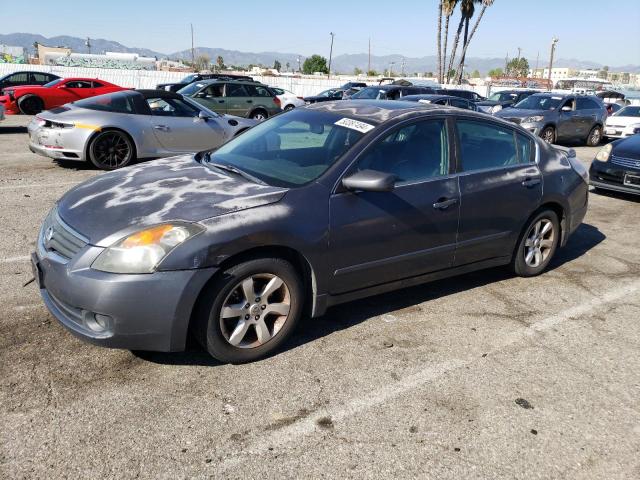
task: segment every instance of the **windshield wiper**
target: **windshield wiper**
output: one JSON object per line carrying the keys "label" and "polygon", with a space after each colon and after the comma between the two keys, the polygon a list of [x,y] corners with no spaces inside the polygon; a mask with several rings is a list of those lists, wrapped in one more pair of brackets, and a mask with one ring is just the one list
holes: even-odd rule
{"label": "windshield wiper", "polygon": [[216,168],[222,170],[233,173],[242,177],[254,183],[257,183],[263,185],[267,185],[266,183],[252,175],[232,165],[223,163],[211,162],[209,154],[206,154],[205,156],[207,160],[206,164]]}

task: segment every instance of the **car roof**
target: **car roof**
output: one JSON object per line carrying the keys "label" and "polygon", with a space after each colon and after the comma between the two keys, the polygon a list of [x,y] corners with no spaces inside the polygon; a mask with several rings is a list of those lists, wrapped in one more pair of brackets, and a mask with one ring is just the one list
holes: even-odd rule
{"label": "car roof", "polygon": [[127,91],[127,93],[135,94],[136,93],[141,94],[145,99],[152,98],[168,98],[181,99],[183,96],[177,93],[164,90],[156,89],[139,89],[135,90]]}
{"label": "car roof", "polygon": [[459,100],[468,101],[467,99],[450,95],[438,94],[417,94],[415,95],[408,95],[401,98],[404,100],[410,100],[414,99],[419,100],[421,99],[428,100],[452,99]]}
{"label": "car roof", "polygon": [[212,79],[202,79],[191,83],[200,83],[204,84],[209,85],[217,83],[231,83],[246,84],[268,86],[256,80],[239,79],[225,78],[214,78]]}
{"label": "car roof", "polygon": [[324,102],[308,105],[306,109],[317,111],[324,111],[341,115],[358,118],[379,124],[391,119],[411,114],[432,110],[442,111],[444,108],[448,111],[459,111],[453,108],[398,100],[342,100],[333,102]]}

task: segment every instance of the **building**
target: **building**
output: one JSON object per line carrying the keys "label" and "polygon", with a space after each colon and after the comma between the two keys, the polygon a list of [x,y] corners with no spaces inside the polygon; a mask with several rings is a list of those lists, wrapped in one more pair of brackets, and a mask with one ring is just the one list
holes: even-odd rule
{"label": "building", "polygon": [[0,44],[0,63],[27,63],[27,53],[25,48],[17,46],[12,46]]}

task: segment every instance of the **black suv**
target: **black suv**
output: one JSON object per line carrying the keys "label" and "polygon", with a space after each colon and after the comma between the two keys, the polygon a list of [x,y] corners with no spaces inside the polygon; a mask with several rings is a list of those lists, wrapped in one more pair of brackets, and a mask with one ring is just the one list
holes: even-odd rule
{"label": "black suv", "polygon": [[156,85],[156,89],[171,91],[175,92],[194,82],[213,79],[220,80],[233,80],[254,81],[252,77],[242,75],[228,74],[213,74],[198,73],[189,75],[182,79],[182,81],[177,83],[165,83]]}
{"label": "black suv", "polygon": [[18,71],[0,78],[0,91],[4,88],[15,87],[25,85],[44,85],[61,77],[50,73],[26,71]]}

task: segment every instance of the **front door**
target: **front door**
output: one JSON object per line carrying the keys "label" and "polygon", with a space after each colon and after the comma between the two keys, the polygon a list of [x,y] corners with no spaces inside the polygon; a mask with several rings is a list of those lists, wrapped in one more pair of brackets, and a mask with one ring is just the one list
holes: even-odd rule
{"label": "front door", "polygon": [[[576,102],[575,98],[570,98],[563,103],[559,108],[557,126],[557,139],[571,139],[576,138],[579,134],[580,126],[581,122],[579,113],[576,109]],[[562,109],[567,107],[572,110],[564,111]]]}
{"label": "front door", "polygon": [[220,114],[224,114],[228,113],[226,100],[224,96],[224,83],[213,83],[204,88],[196,94],[195,100],[196,100],[210,110]]}
{"label": "front door", "polygon": [[205,120],[198,117],[200,111],[183,100],[176,98],[149,98],[147,101],[151,110],[151,123],[155,137],[163,148],[172,152],[194,152],[214,148],[224,142],[224,131],[214,119]]}
{"label": "front door", "polygon": [[359,158],[347,175],[359,170],[376,170],[395,174],[398,180],[395,189],[389,192],[357,192],[338,190],[330,199],[330,265],[333,275],[330,290],[333,295],[447,268],[452,265],[458,223],[459,197],[457,178],[450,171],[449,129],[444,118],[417,122],[397,128],[367,149]]}
{"label": "front door", "polygon": [[460,119],[456,122],[460,146],[459,165],[459,181],[461,197],[460,222],[455,260],[455,266],[511,255],[517,239],[526,219],[538,207],[542,193],[542,178],[534,159],[535,155],[533,141],[525,135],[501,125],[468,119]]}

